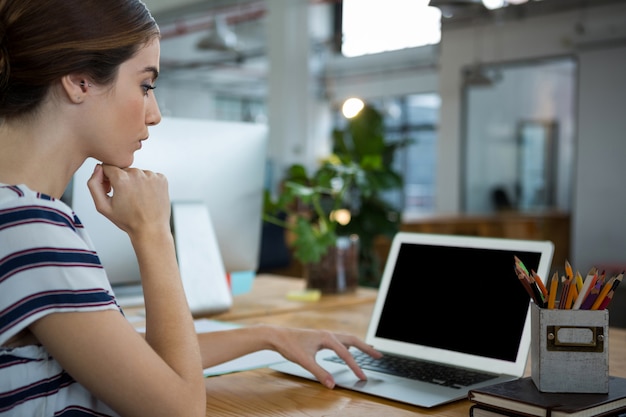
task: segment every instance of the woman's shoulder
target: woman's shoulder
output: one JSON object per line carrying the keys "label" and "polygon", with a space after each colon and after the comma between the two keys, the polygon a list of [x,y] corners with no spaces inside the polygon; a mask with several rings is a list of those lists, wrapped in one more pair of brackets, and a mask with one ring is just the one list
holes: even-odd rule
{"label": "woman's shoulder", "polygon": [[0,209],[13,205],[17,206],[32,205],[39,205],[43,206],[56,207],[65,211],[71,212],[71,208],[63,201],[47,194],[35,191],[23,184],[15,185],[11,185],[0,183]]}
{"label": "woman's shoulder", "polygon": [[[0,292],[4,293],[0,301],[0,316],[4,321],[6,314],[14,314],[11,323],[16,323],[26,317],[30,320],[35,316],[30,311],[41,313],[68,308],[72,310],[98,308],[114,308],[115,304],[112,291],[102,264],[84,229],[69,207],[64,203],[22,186],[0,186],[0,241],[7,243],[0,246]],[[4,327],[0,325],[0,343],[3,336]],[[14,331],[21,330],[17,326]]]}
{"label": "woman's shoulder", "polygon": [[48,202],[55,204],[67,205],[64,202],[44,193],[38,192],[33,190],[26,185],[22,184],[13,185],[0,183],[0,203],[2,202],[6,203],[12,201],[16,202],[20,201],[24,202],[29,201],[35,201],[43,203]]}
{"label": "woman's shoulder", "polygon": [[0,183],[0,224],[9,225],[23,224],[25,222],[31,223],[46,222],[58,222],[66,225],[74,229],[83,227],[71,208],[63,201],[55,198],[43,193],[37,192],[24,185],[8,185]]}

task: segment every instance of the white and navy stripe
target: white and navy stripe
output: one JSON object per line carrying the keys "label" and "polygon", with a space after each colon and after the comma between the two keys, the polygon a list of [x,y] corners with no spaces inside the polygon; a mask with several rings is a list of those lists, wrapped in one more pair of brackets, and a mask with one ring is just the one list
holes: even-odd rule
{"label": "white and navy stripe", "polygon": [[0,416],[11,415],[74,417],[85,416],[116,416],[114,412],[95,398],[83,387],[74,381],[47,352],[43,346],[33,345],[11,348],[1,348],[5,343],[37,320],[51,313],[62,312],[95,311],[111,309],[119,310],[105,272],[91,241],[79,219],[66,204],[44,194],[34,192],[22,185],[5,186],[0,184]]}

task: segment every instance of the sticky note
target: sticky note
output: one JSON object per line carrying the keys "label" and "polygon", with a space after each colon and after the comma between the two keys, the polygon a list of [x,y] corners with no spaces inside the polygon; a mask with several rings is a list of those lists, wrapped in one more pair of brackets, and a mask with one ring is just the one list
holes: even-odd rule
{"label": "sticky note", "polygon": [[304,290],[299,290],[289,291],[286,296],[287,299],[295,301],[303,301],[314,302],[318,301],[321,297],[321,291],[318,289],[308,289]]}

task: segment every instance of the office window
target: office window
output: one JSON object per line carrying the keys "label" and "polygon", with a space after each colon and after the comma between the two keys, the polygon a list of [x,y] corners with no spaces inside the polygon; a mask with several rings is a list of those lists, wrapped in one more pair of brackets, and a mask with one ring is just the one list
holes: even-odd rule
{"label": "office window", "polygon": [[[368,100],[368,104],[381,111],[384,116],[386,142],[393,143],[408,138],[412,140],[411,144],[397,150],[394,155],[393,168],[403,176],[404,186],[402,190],[389,191],[382,195],[387,201],[405,212],[413,212],[428,213],[434,211],[436,148],[437,131],[440,103],[439,95],[434,93],[416,94],[397,97],[388,97]],[[336,126],[343,127],[346,122],[339,109],[336,114]]]}
{"label": "office window", "polygon": [[393,167],[404,176],[404,189],[400,191],[389,192],[386,197],[407,212],[430,212],[434,210],[434,195],[436,151],[437,123],[440,103],[438,94],[415,94],[402,97],[370,101],[374,106],[385,110],[386,140],[391,143],[407,138],[413,141],[409,146],[396,150]]}
{"label": "office window", "polygon": [[343,0],[339,6],[341,16],[340,23],[337,28],[341,40],[340,51],[344,56],[349,57],[428,45],[439,43],[441,38],[441,11],[437,8],[428,6],[429,0]]}
{"label": "office window", "polygon": [[266,110],[266,104],[264,99],[256,99],[225,96],[216,96],[214,100],[215,112],[215,117],[217,120],[234,121],[239,121],[259,123],[267,123]]}

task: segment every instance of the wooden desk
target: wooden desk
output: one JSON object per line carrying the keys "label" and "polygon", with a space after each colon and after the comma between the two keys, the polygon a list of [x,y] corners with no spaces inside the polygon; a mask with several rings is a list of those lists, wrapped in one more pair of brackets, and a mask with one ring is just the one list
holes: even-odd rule
{"label": "wooden desk", "polygon": [[343,295],[326,295],[317,302],[297,301],[287,299],[286,294],[290,291],[296,291],[305,289],[304,279],[283,277],[263,274],[254,279],[252,290],[248,293],[235,296],[233,300],[233,305],[229,311],[210,317],[225,321],[238,321],[248,318],[260,318],[272,315],[302,311],[317,310],[322,310],[327,308],[347,306],[357,304],[373,304],[376,298],[377,290],[372,288],[358,288],[356,292]]}
{"label": "wooden desk", "polygon": [[[328,390],[319,383],[287,375],[266,368],[207,378],[207,415],[250,416],[410,416],[468,417],[470,402],[466,400],[456,402],[431,409],[425,409],[362,394],[340,388]],[[251,293],[236,296],[231,311],[212,317],[216,319],[233,321],[243,324],[263,323],[276,325],[345,331],[364,337],[375,300],[376,289],[359,289],[357,293],[344,296],[324,296],[319,302],[311,303],[285,300],[285,294],[290,290],[303,288],[304,284],[301,279],[261,275],[256,278]],[[610,328],[609,333],[610,374],[626,377],[626,329]]]}
{"label": "wooden desk", "polygon": [[[206,378],[205,382],[207,393],[207,416],[359,416],[416,416],[468,417],[470,402],[465,400],[429,409],[420,408],[339,388],[328,390],[318,382],[294,377],[265,368]],[[235,296],[233,307],[227,312],[210,316],[209,318],[249,325],[261,323],[284,326],[330,330],[351,333],[361,337],[365,336],[378,290],[360,287],[354,294],[323,296],[319,302],[292,301],[285,298],[288,291],[304,289],[304,280],[297,278],[280,277],[273,275],[260,275],[255,279],[251,293]],[[626,328],[609,328],[609,358],[611,375],[626,377]],[[127,316],[139,327],[143,324],[142,308],[126,309]],[[530,375],[530,363],[525,374]]]}

